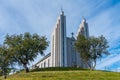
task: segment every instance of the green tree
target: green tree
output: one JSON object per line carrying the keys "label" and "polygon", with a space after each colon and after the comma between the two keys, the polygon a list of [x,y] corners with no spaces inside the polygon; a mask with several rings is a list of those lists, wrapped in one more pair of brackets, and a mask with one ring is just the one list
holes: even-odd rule
{"label": "green tree", "polygon": [[4,44],[6,44],[10,49],[11,47],[10,52],[13,53],[13,57],[15,58],[18,63],[19,64],[23,66],[25,68],[26,72],[29,72],[29,69],[27,65],[29,65],[30,61],[34,61],[34,60],[40,52],[40,54],[43,54],[44,50],[47,48],[48,44],[47,38],[44,36],[40,36],[36,34],[31,35],[30,33],[26,32],[26,33],[18,35],[13,35],[9,36],[11,35],[6,35],[6,40],[5,38]]}
{"label": "green tree", "polygon": [[12,66],[13,61],[14,63],[13,59],[9,53],[9,49],[4,45],[0,46],[0,65],[1,75],[4,75],[5,80],[7,76],[10,72],[12,68],[9,66]]}
{"label": "green tree", "polygon": [[109,48],[108,43],[104,36],[101,36],[97,38],[95,37],[90,37],[89,41],[90,39],[90,49],[91,59],[93,63],[92,69],[94,69],[95,68],[97,59],[103,58],[101,57],[104,55],[109,55],[110,54],[107,49]]}
{"label": "green tree", "polygon": [[78,52],[79,52],[81,57],[82,57],[82,60],[86,63],[89,68],[91,68],[91,62],[90,64],[91,57],[89,49],[90,51],[90,40],[89,42],[88,38],[86,38],[82,35],[78,35],[77,39],[75,43],[75,47]]}
{"label": "green tree", "polygon": [[110,54],[109,53],[107,49],[109,47],[108,44],[107,39],[106,41],[105,37],[101,36],[97,38],[98,37],[93,37],[85,38],[84,36],[80,35],[77,37],[77,41],[75,42],[75,46],[76,50],[80,53],[80,55],[82,58],[86,63],[88,67],[92,70],[94,69],[96,65],[96,61],[97,59],[102,57],[104,54],[106,55]]}

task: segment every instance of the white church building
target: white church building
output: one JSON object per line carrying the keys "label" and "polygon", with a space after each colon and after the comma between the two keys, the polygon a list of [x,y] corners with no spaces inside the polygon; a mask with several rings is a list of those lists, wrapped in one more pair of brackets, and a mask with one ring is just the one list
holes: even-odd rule
{"label": "white church building", "polygon": [[[39,62],[34,65],[35,66],[40,67],[38,68],[54,67],[78,67],[87,68],[87,67],[84,61],[82,61],[82,58],[81,58],[79,53],[75,50],[74,44],[76,40],[76,38],[75,38],[74,37],[72,32],[72,37],[67,37],[66,34],[66,16],[65,16],[63,11],[62,10],[59,16],[58,15],[57,21],[54,28],[52,33],[51,36],[51,52],[42,58]],[[80,34],[84,35],[86,38],[89,37],[88,23],[87,24],[85,18],[83,18],[82,22],[80,24],[78,31],[76,35],[77,38],[78,35]]]}

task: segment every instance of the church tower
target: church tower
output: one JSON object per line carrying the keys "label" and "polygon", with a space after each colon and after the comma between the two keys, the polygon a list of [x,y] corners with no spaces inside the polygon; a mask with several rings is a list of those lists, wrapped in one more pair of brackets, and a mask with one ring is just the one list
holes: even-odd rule
{"label": "church tower", "polygon": [[[88,23],[87,23],[85,18],[83,16],[82,21],[79,27],[76,37],[78,37],[79,34],[85,36],[85,38],[89,38],[89,34]],[[80,53],[77,52],[77,64],[82,67],[84,68],[88,68],[86,64],[85,65],[85,61],[81,58],[83,57],[80,57]]]}
{"label": "church tower", "polygon": [[87,39],[89,36],[89,34],[88,23],[87,23],[85,18],[83,16],[82,21],[79,27],[77,34],[77,36],[80,34],[86,37]]}
{"label": "church tower", "polygon": [[52,56],[51,54],[52,66],[55,67],[66,67],[67,65],[67,57],[66,42],[66,16],[65,16],[63,11],[61,9],[61,12],[59,16],[55,25],[55,27],[52,33],[52,38],[51,42],[52,40],[51,45],[51,52]]}

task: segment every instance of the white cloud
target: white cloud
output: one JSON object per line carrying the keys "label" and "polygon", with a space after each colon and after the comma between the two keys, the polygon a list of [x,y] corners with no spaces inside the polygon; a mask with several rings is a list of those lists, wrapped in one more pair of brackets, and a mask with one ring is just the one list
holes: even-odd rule
{"label": "white cloud", "polygon": [[96,69],[102,69],[115,63],[116,62],[120,61],[120,54],[118,55],[119,54],[116,55],[112,54],[111,56],[106,59],[102,60],[102,63],[101,61],[98,65],[97,63]]}
{"label": "white cloud", "polygon": [[89,19],[88,23],[89,21],[90,34],[93,35],[97,36],[100,35],[104,35],[107,39],[109,43],[110,47],[111,48],[117,46],[119,46],[120,44],[118,44],[120,40],[119,41],[120,37],[119,32],[120,26],[119,28],[120,22],[119,24],[120,16],[118,16],[118,14],[120,11],[117,9],[120,8],[120,3],[116,5],[106,10],[104,10],[100,13],[99,13],[95,16],[90,19]]}

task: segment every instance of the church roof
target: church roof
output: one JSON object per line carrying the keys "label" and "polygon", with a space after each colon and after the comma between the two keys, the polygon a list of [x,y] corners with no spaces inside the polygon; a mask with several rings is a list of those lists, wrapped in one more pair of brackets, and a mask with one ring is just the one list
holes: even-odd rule
{"label": "church roof", "polygon": [[51,56],[51,53],[49,53],[45,56],[39,61],[34,65],[36,65],[41,62],[47,58]]}

